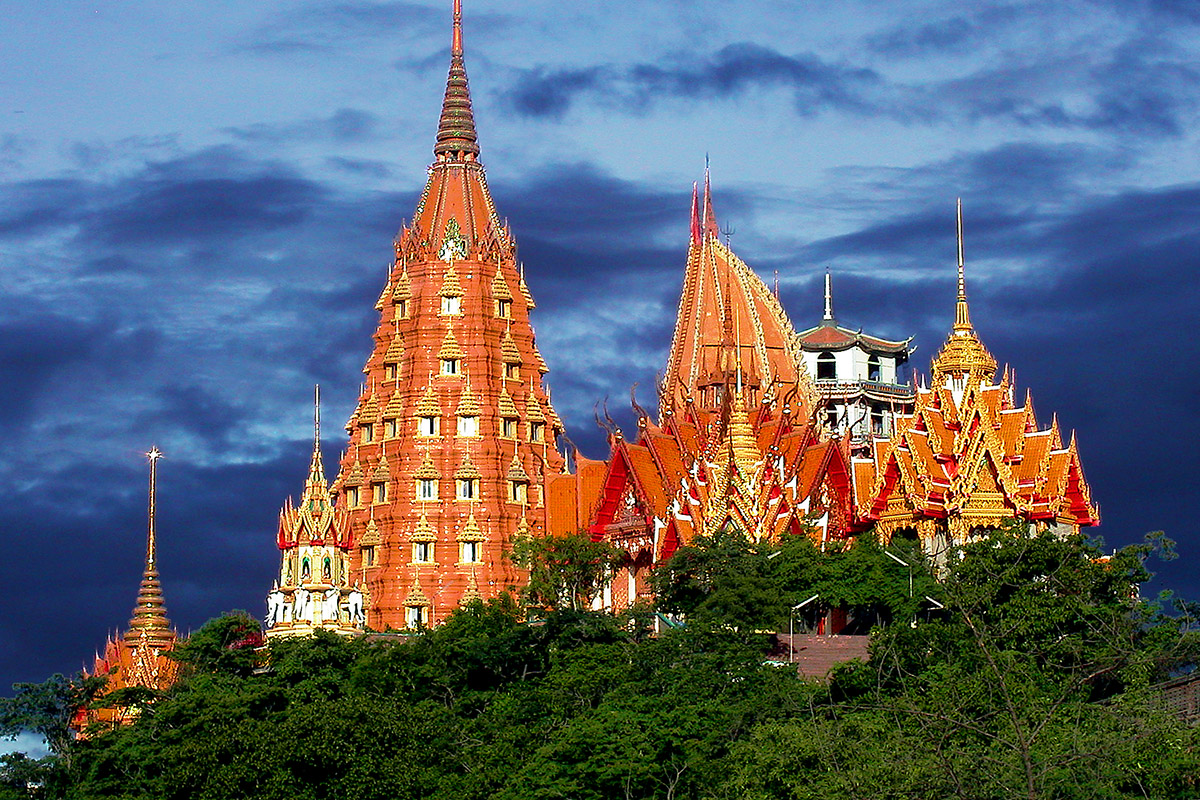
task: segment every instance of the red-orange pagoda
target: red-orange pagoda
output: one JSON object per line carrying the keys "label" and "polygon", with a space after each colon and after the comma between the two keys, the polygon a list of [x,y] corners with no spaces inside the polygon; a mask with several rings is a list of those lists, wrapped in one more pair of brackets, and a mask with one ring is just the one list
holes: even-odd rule
{"label": "red-orange pagoda", "polygon": [[564,462],[555,445],[563,427],[542,381],[548,369],[536,346],[529,312],[536,306],[518,262],[515,238],[496,210],[481,162],[464,61],[460,0],[454,0],[450,69],[429,177],[413,217],[396,240],[393,265],[376,307],[380,315],[373,351],[364,368],[367,381],[347,428],[351,438],[333,488],[339,506],[348,512],[353,543],[352,570],[366,590],[367,625],[377,630],[431,624],[468,600],[493,596],[523,580],[504,555],[514,537],[544,531],[545,477],[562,471]]}

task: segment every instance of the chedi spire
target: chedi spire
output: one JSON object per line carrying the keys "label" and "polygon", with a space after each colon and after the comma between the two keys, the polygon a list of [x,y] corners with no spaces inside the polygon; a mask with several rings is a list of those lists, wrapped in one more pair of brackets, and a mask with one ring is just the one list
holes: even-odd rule
{"label": "chedi spire", "polygon": [[454,0],[453,9],[451,60],[434,153],[438,159],[473,160],[480,153],[471,104],[463,51],[461,0]]}
{"label": "chedi spire", "polygon": [[148,524],[145,568],[125,640],[127,644],[134,645],[144,640],[160,647],[168,647],[175,639],[175,634],[170,628],[157,569],[155,518],[156,506],[156,475],[157,461],[164,456],[155,445],[146,455],[149,461]]}

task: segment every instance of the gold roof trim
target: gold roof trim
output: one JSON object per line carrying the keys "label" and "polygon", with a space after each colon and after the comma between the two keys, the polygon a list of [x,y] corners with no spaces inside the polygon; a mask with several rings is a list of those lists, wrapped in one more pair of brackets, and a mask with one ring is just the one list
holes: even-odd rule
{"label": "gold roof trim", "polygon": [[442,286],[438,294],[443,297],[462,297],[465,293],[458,278],[455,268],[452,264],[446,270],[444,274]]}
{"label": "gold roof trim", "polygon": [[452,330],[448,330],[437,355],[439,360],[457,360],[463,358],[463,352],[459,346],[455,338]]}

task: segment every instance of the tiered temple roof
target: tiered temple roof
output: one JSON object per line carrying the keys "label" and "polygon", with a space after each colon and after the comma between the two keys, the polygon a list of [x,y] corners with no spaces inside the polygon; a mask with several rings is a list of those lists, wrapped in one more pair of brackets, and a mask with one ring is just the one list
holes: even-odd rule
{"label": "tiered temple roof", "polygon": [[[523,578],[503,556],[524,516],[536,533],[545,526],[544,476],[561,472],[564,460],[554,447],[562,426],[542,382],[545,369],[528,315],[534,303],[519,266],[513,234],[497,213],[483,170],[464,61],[460,2],[455,1],[449,75],[428,180],[413,217],[395,241],[395,259],[378,308],[380,315],[374,351],[365,364],[366,383],[348,427],[351,436],[334,489],[357,541],[372,519],[379,538],[372,561],[358,548],[353,569],[368,591],[368,624],[376,629],[437,622],[467,599],[492,597]],[[507,476],[514,460],[528,482],[518,486]],[[391,399],[382,411],[374,396]],[[384,478],[374,478],[385,461]],[[460,469],[470,463],[473,478]]]}
{"label": "tiered temple roof", "polygon": [[897,431],[890,440],[876,439],[869,458],[854,460],[853,472],[861,525],[871,525],[886,540],[898,533],[920,537],[929,551],[937,553],[949,545],[964,542],[977,531],[998,526],[1007,519],[1020,518],[1036,524],[1074,531],[1100,522],[1082,470],[1074,434],[1065,446],[1056,417],[1047,429],[1039,426],[1028,392],[1022,405],[1016,402],[1013,373],[1006,367],[999,383],[995,382],[997,363],[971,325],[963,270],[960,206],[958,282],[955,323],[947,341],[931,364],[932,386],[918,388],[914,411],[897,419]]}
{"label": "tiered temple roof", "polygon": [[814,391],[800,359],[796,334],[779,304],[760,279],[719,238],[707,173],[702,205],[694,192],[692,234],[676,331],[660,393],[660,421],[656,425],[641,408],[637,440],[630,442],[617,430],[611,438],[612,453],[602,480],[596,485],[593,470],[579,467],[580,482],[593,481],[584,491],[598,492],[590,531],[595,538],[606,538],[628,551],[632,566],[613,583],[611,601],[616,607],[633,603],[646,589],[643,568],[669,558],[680,545],[731,527],[756,540],[774,540],[783,534],[811,534],[824,540],[847,530],[852,517],[850,482],[846,455],[837,442],[821,441],[812,420]]}

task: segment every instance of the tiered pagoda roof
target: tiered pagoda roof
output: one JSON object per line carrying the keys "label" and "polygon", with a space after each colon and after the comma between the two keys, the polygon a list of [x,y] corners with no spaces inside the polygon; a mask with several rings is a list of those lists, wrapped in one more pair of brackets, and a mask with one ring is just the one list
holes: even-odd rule
{"label": "tiered pagoda roof", "polygon": [[[147,455],[150,465],[147,541],[144,571],[128,628],[121,638],[109,636],[102,655],[97,655],[90,675],[107,677],[104,695],[133,686],[163,692],[177,680],[179,663],[166,656],[176,643],[177,635],[170,625],[157,569],[157,543],[155,525],[156,485],[157,461],[163,456],[156,446]],[[136,713],[132,708],[110,707],[80,710],[72,725],[78,733],[85,734],[88,726],[94,723],[116,725],[131,722]]]}

